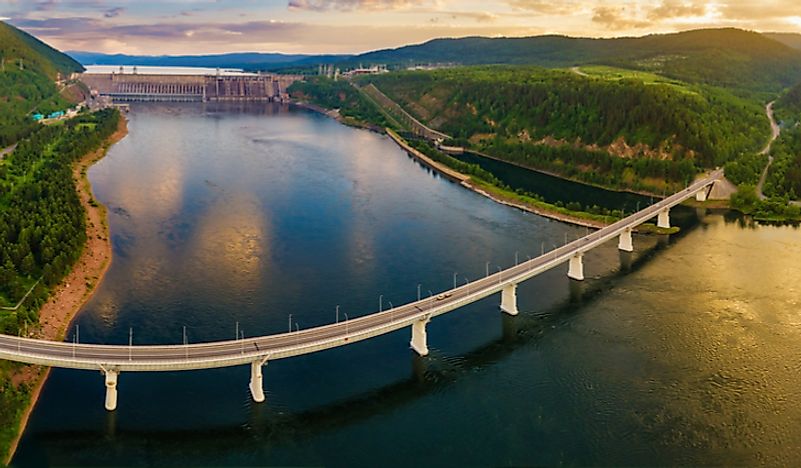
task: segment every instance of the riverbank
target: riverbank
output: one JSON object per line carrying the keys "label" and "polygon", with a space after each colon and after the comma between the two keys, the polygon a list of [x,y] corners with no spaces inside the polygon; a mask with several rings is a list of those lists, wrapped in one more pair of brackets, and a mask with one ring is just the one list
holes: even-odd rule
{"label": "riverbank", "polygon": [[356,128],[364,129],[383,134],[384,132],[382,127],[350,117],[344,116],[336,109],[333,110],[324,108],[315,104],[303,101],[292,100],[291,104],[323,115],[336,120],[344,125]]}
{"label": "riverbank", "polygon": [[[458,183],[464,187],[490,199],[497,203],[512,207],[544,217],[569,224],[596,229],[602,228],[619,220],[618,217],[574,211],[538,200],[529,196],[511,191],[460,172],[442,163],[436,161],[410,145],[395,132],[390,129],[386,129],[387,135],[402,149],[426,166],[436,171],[452,181]],[[677,232],[679,228],[662,229],[650,224],[645,224],[638,227],[635,231],[643,233],[650,233],[669,234]]]}
{"label": "riverbank", "polygon": [[[120,114],[118,128],[98,150],[87,154],[73,166],[73,181],[86,215],[86,242],[81,255],[66,278],[54,289],[49,300],[41,307],[39,314],[39,330],[35,331],[34,337],[55,341],[62,341],[65,337],[70,325],[80,309],[92,296],[101,282],[111,263],[112,252],[105,207],[97,202],[94,198],[87,173],[89,167],[104,157],[109,148],[127,135],[127,120]],[[4,464],[9,463],[49,373],[49,368],[38,366],[21,366],[12,377],[12,384],[17,387],[25,385],[32,390],[18,425],[17,435],[10,445]]]}
{"label": "riverbank", "polygon": [[[663,195],[643,190],[638,190],[605,186],[600,184],[591,183],[580,179],[565,176],[556,172],[530,167],[519,163],[505,160],[501,158],[497,157],[468,148],[464,148],[465,152],[471,154],[499,162],[511,165],[519,168],[536,172],[556,178],[583,185],[600,189],[611,192],[623,193],[627,193],[646,197],[663,198]],[[676,189],[671,189],[671,193],[674,193],[684,188],[684,187]]]}
{"label": "riverbank", "polygon": [[[291,104],[322,114],[348,126],[366,129],[379,133],[387,133],[394,142],[424,165],[471,190],[489,198],[498,203],[513,207],[554,220],[584,227],[601,228],[618,220],[618,217],[572,210],[490,184],[477,181],[474,177],[461,173],[445,164],[436,161],[409,145],[403,138],[389,128],[380,128],[373,124],[342,116],[337,110],[332,110],[304,101],[293,100]],[[629,190],[613,189],[568,178],[552,172],[535,169],[470,150],[471,153],[528,170],[532,170],[556,178],[605,190],[661,198],[661,196],[650,192]],[[638,227],[639,232],[667,234],[677,231],[677,229],[664,230],[650,224]]]}

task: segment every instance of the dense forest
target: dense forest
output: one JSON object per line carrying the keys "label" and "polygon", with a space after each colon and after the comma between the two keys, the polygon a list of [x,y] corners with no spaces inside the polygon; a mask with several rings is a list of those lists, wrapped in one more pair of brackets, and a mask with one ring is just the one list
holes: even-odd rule
{"label": "dense forest", "polygon": [[704,29],[668,34],[658,34],[635,38],[591,39],[551,35],[520,38],[499,38],[473,37],[454,39],[436,39],[422,44],[372,52],[354,57],[344,64],[381,63],[405,66],[422,63],[450,63],[464,65],[497,64],[538,65],[548,67],[566,67],[585,64],[604,64],[651,71],[684,81],[760,91],[776,92],[801,80],[801,52],[777,40],[755,32],[727,28],[723,29]]}
{"label": "dense forest", "polygon": [[63,110],[70,106],[69,102],[60,95],[54,84],[48,77],[30,70],[21,70],[16,67],[7,66],[5,71],[0,71],[0,89],[4,90],[4,95],[0,97],[0,149],[4,148],[25,137],[40,126],[29,117],[35,112],[47,113],[57,110]]}
{"label": "dense forest", "polygon": [[288,90],[293,99],[304,101],[329,109],[338,109],[342,116],[373,124],[383,128],[389,125],[385,117],[374,104],[369,101],[367,97],[344,80],[337,81],[321,77],[315,77],[303,82],[295,82]]}
{"label": "dense forest", "polygon": [[85,154],[98,148],[117,128],[119,117],[117,110],[105,110],[97,113],[82,115],[57,126],[44,126],[19,143],[15,151],[0,163],[0,302],[10,305],[21,299],[29,287],[41,278],[40,285],[17,313],[3,315],[0,331],[16,333],[18,323],[35,322],[39,304],[45,299],[48,287],[57,284],[70,269],[82,250],[85,240],[84,211],[79,201],[72,176],[72,163]]}
{"label": "dense forest", "polygon": [[525,67],[496,66],[449,69],[427,72],[407,72],[362,78],[373,83],[422,121],[454,137],[455,142],[509,161],[602,185],[630,188],[646,188],[644,178],[662,179],[682,185],[700,169],[720,166],[763,145],[769,131],[760,103],[735,96],[723,90],[709,86],[648,83],[635,79],[607,79],[582,76],[567,71]]}
{"label": "dense forest", "polygon": [[774,144],[772,150],[774,161],[769,171],[764,190],[767,195],[778,197],[785,197],[791,200],[798,200],[801,195],[801,83],[788,90],[775,104],[777,118],[779,119],[782,127],[782,134]]}

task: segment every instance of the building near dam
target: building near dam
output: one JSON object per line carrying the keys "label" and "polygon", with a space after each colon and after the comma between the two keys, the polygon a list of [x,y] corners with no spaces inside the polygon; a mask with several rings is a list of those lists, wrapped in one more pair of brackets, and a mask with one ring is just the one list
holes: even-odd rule
{"label": "building near dam", "polygon": [[193,73],[187,72],[183,74],[161,73],[156,70],[149,70],[145,73],[138,73],[136,67],[132,67],[132,72],[126,73],[122,66],[119,71],[100,73],[92,72],[82,74],[79,79],[89,87],[93,95],[110,97],[116,102],[140,102],[157,101],[180,102],[233,101],[269,101],[284,102],[289,100],[287,88],[302,77],[293,75],[283,75],[260,73],[222,73],[211,70],[201,73]]}

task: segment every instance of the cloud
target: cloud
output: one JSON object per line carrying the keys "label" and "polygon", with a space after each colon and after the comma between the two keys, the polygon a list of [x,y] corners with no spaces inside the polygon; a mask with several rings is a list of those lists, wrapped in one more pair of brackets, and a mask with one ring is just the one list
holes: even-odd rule
{"label": "cloud", "polygon": [[106,18],[113,18],[118,16],[126,10],[124,7],[116,7],[105,11],[102,15]]}
{"label": "cloud", "polygon": [[652,22],[639,19],[626,6],[616,7],[599,6],[593,9],[593,14],[591,21],[602,25],[608,29],[614,30],[637,29],[644,28],[652,25]]}
{"label": "cloud", "polygon": [[413,6],[417,6],[425,2],[425,0],[289,0],[288,7],[292,9],[318,11],[336,10],[343,11],[348,11],[367,10],[371,11],[386,10],[394,10]]}
{"label": "cloud", "polygon": [[101,17],[73,17],[44,19],[16,19],[11,22],[62,50],[78,50],[117,53],[142,54],[170,54],[221,53],[239,51],[249,51],[301,53],[351,53],[399,46],[440,37],[459,37],[475,35],[495,36],[503,33],[522,35],[521,30],[511,30],[507,27],[421,24],[413,28],[403,25],[394,26],[364,25],[359,27],[359,34],[352,34],[353,27],[266,20],[238,22],[187,21],[118,24]]}
{"label": "cloud", "polygon": [[728,0],[720,3],[716,5],[717,9],[723,18],[735,20],[747,20],[751,21],[763,19],[773,19],[790,17],[794,15],[798,15],[801,10],[797,1],[789,0],[760,0],[756,1],[750,0]]}
{"label": "cloud", "polygon": [[698,4],[693,2],[682,2],[674,0],[663,0],[661,4],[648,13],[648,18],[654,21],[684,17],[700,17],[705,15],[707,9],[705,3]]}
{"label": "cloud", "polygon": [[[429,21],[438,22],[442,19],[446,18],[455,20],[466,19],[473,20],[477,22],[484,23],[492,22],[498,20],[498,15],[487,12],[457,11],[431,11],[432,17]],[[418,11],[413,10],[409,13],[418,13]],[[427,10],[422,13],[429,13]]]}
{"label": "cloud", "polygon": [[511,7],[517,10],[523,10],[539,14],[550,15],[562,15],[574,12],[579,8],[581,8],[581,5],[572,1],[560,1],[538,0],[509,0],[508,3]]}

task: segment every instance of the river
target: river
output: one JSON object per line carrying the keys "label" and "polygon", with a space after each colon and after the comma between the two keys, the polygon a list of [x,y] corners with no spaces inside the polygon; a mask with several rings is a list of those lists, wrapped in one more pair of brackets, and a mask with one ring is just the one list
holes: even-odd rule
{"label": "river", "polygon": [[[758,227],[730,213],[683,209],[681,233],[670,237],[635,237],[635,254],[620,254],[612,242],[585,256],[586,282],[570,282],[561,267],[519,285],[519,317],[499,313],[497,296],[435,319],[428,327],[431,356],[419,359],[408,349],[409,331],[401,331],[350,346],[268,364],[265,370],[266,403],[251,403],[246,367],[178,373],[121,373],[118,411],[110,414],[103,409],[103,376],[96,372],[55,369],[44,388],[13,462],[15,466],[70,465],[160,466],[235,465],[418,466],[598,464],[789,464],[801,457],[800,395],[801,391],[801,243],[795,227]],[[115,259],[104,282],[77,319],[82,343],[182,343],[184,328],[189,342],[269,334],[334,322],[336,306],[350,318],[417,298],[417,284],[425,295],[477,277],[586,233],[581,229],[500,205],[427,171],[383,136],[347,127],[309,111],[269,104],[133,104],[128,135],[89,173],[97,198],[108,206]]]}

